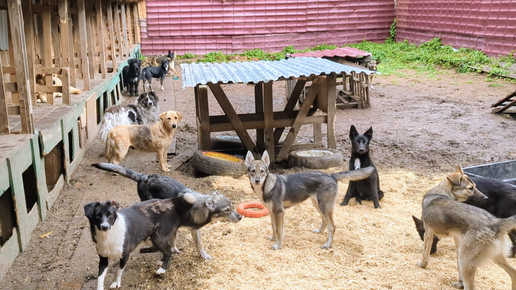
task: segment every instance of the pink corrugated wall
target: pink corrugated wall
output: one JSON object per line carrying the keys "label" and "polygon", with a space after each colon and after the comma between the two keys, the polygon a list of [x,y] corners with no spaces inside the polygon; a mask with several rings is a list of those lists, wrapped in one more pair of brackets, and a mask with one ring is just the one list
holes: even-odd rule
{"label": "pink corrugated wall", "polygon": [[142,53],[148,55],[164,53],[170,49],[182,54],[186,53],[203,54],[215,51],[221,51],[225,53],[239,53],[243,51],[258,48],[271,52],[281,51],[284,47],[292,45],[297,49],[323,44],[342,45],[367,40],[375,42],[382,42],[389,37],[390,26],[395,16],[394,0],[356,0],[352,1],[338,0],[233,0],[205,0],[189,1],[147,0],[147,19],[146,26],[142,27]]}
{"label": "pink corrugated wall", "polygon": [[457,48],[462,47],[467,47],[481,50],[492,56],[505,55],[516,49],[516,0],[464,0],[460,1],[440,0],[397,0],[397,41],[402,41],[406,39],[410,42],[419,44],[430,40],[436,37],[440,37],[443,43]]}

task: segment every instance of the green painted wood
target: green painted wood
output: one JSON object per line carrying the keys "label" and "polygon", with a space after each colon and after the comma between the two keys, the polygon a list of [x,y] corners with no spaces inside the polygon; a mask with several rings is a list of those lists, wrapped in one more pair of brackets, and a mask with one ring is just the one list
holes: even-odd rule
{"label": "green painted wood", "polygon": [[46,198],[48,194],[48,191],[46,183],[46,179],[44,163],[44,159],[40,153],[39,138],[35,135],[30,139],[31,145],[33,166],[36,179],[36,184],[38,196],[38,202],[40,217],[41,221],[45,219],[47,214],[47,203]]}
{"label": "green painted wood", "polygon": [[13,230],[13,234],[9,240],[0,248],[0,281],[3,280],[4,275],[12,264],[19,253],[20,249],[19,240],[17,230],[15,227]]}

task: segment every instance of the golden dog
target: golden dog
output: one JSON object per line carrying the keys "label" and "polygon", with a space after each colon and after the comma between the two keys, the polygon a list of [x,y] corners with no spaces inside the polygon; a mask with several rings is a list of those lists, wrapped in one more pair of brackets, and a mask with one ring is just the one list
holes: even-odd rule
{"label": "golden dog", "polygon": [[178,122],[182,119],[182,115],[178,112],[174,111],[166,111],[159,115],[160,121],[150,125],[124,125],[118,126],[110,130],[107,136],[106,147],[106,157],[110,163],[117,164],[123,159],[131,147],[144,152],[156,152],[162,171],[170,171],[170,166],[167,162],[167,150],[173,140],[174,135]]}

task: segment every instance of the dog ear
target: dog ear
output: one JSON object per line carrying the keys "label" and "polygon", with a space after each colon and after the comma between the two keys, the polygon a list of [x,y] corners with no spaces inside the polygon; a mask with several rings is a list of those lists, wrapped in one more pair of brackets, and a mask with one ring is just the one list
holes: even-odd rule
{"label": "dog ear", "polygon": [[120,204],[116,201],[112,200],[114,201],[108,201],[108,202],[110,205],[118,210],[120,208]]}
{"label": "dog ear", "polygon": [[460,185],[462,176],[462,174],[456,172],[451,174],[450,174],[446,177],[450,183],[451,182],[454,186]]}
{"label": "dog ear", "polygon": [[464,173],[462,169],[461,165],[457,165],[455,169],[455,171],[456,173],[464,175]]}
{"label": "dog ear", "polygon": [[245,163],[246,167],[249,167],[251,163],[255,160],[253,154],[252,155],[251,151],[248,151],[246,156]]}
{"label": "dog ear", "polygon": [[261,161],[265,163],[268,168],[270,164],[270,158],[268,153],[267,150],[265,150],[262,156]]}
{"label": "dog ear", "polygon": [[350,139],[354,139],[358,134],[357,130],[354,125],[351,125],[350,130],[350,131],[349,135]]}
{"label": "dog ear", "polygon": [[176,111],[176,113],[178,117],[178,122],[180,122],[181,121],[183,116],[182,115],[182,114]]}
{"label": "dog ear", "polygon": [[99,205],[101,203],[97,202],[93,202],[86,204],[84,207],[85,216],[90,219],[94,216],[93,215],[95,207]]}
{"label": "dog ear", "polygon": [[370,140],[372,139],[373,131],[372,126],[363,134]]}
{"label": "dog ear", "polygon": [[159,118],[163,121],[166,117],[167,111],[160,113]]}
{"label": "dog ear", "polygon": [[215,210],[215,206],[214,202],[213,197],[209,197],[205,202],[206,207],[211,211],[214,211]]}

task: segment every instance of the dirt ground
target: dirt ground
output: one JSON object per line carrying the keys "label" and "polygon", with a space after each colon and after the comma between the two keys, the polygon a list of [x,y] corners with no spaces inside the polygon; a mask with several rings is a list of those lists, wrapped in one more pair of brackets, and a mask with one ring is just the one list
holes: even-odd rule
{"label": "dirt ground", "polygon": [[[182,251],[174,257],[168,272],[163,277],[155,275],[160,254],[140,254],[137,250],[131,255],[122,278],[122,289],[454,289],[450,286],[458,277],[454,247],[450,239],[441,242],[427,269],[420,269],[415,265],[421,255],[422,243],[415,230],[411,215],[421,216],[421,200],[424,193],[437,184],[460,163],[464,167],[506,160],[516,159],[514,143],[514,120],[508,117],[491,114],[490,104],[513,91],[516,85],[497,79],[488,82],[485,75],[463,74],[443,70],[432,76],[420,75],[413,71],[406,71],[399,76],[379,76],[375,78],[370,108],[338,110],[336,125],[337,146],[347,160],[350,150],[348,135],[350,125],[354,124],[361,133],[373,126],[372,156],[379,170],[381,188],[385,193],[381,209],[374,209],[370,201],[358,206],[353,200],[345,208],[336,204],[335,217],[337,228],[333,246],[329,251],[319,248],[326,241],[326,234],[314,234],[311,230],[320,227],[320,217],[309,201],[286,210],[285,243],[283,250],[274,251],[269,249],[271,242],[266,239],[271,230],[269,217],[255,219],[245,218],[237,224],[216,223],[201,229],[205,250],[214,258],[205,262],[198,255],[188,230],[181,229],[178,238],[178,246]],[[47,217],[34,231],[29,248],[17,258],[0,285],[0,289],[96,289],[98,260],[83,209],[84,204],[92,201],[117,200],[125,207],[139,201],[135,182],[94,169],[90,164],[105,161],[100,140],[97,135],[71,180],[64,188]],[[182,89],[180,80],[168,78],[164,92],[159,91],[161,110],[176,109],[185,115],[177,133],[177,154],[190,153],[197,145],[193,88]],[[252,191],[247,177],[198,177],[190,164],[186,163],[177,170],[165,174],[200,192],[220,191],[235,203],[257,199]],[[502,269],[491,263],[477,271],[476,280],[479,289],[510,289],[510,278]],[[144,174],[161,173],[154,154],[131,151],[121,164]],[[251,111],[252,87],[243,85],[225,86],[228,95],[239,113]],[[284,82],[277,82],[274,87],[276,109],[285,104]],[[279,174],[302,171],[276,166],[272,169]],[[110,267],[105,284],[107,289],[113,280],[115,267]],[[339,203],[346,191],[347,181],[339,182]],[[211,108],[221,111],[214,99],[210,96]],[[309,140],[309,130],[303,130],[303,140]],[[516,260],[511,259],[510,263],[516,266]],[[39,236],[51,232],[44,239]]]}

